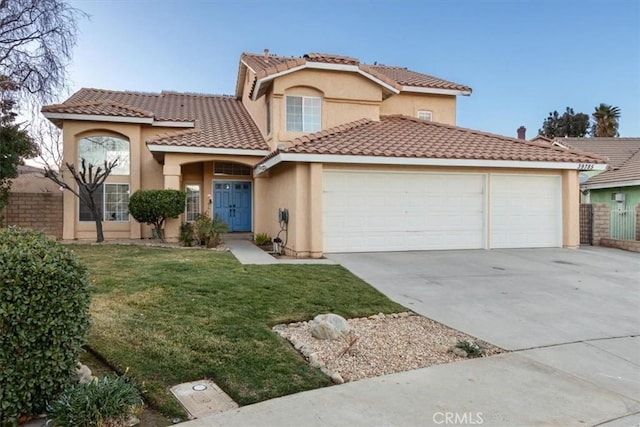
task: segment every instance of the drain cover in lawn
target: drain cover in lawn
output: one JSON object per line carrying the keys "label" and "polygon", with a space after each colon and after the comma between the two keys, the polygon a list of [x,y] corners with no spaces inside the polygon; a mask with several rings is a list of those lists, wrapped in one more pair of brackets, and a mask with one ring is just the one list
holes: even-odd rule
{"label": "drain cover in lawn", "polygon": [[190,418],[199,418],[237,408],[239,407],[231,398],[214,383],[208,379],[181,384],[171,387],[171,392],[178,400],[188,412]]}

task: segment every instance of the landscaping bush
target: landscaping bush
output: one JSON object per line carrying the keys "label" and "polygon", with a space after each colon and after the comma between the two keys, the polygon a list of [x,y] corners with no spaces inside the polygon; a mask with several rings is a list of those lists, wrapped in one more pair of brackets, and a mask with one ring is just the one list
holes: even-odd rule
{"label": "landscaping bush", "polygon": [[257,246],[263,246],[270,245],[272,242],[271,237],[266,233],[257,233],[255,237],[255,242]]}
{"label": "landscaping bush", "polygon": [[182,223],[180,228],[180,232],[179,241],[183,244],[181,245],[189,247],[193,246],[194,241],[195,237],[195,232],[194,227],[192,223],[186,222],[188,223]]}
{"label": "landscaping bush", "polygon": [[177,190],[138,190],[130,197],[129,204],[129,211],[136,221],[153,226],[156,231],[159,238],[164,242],[164,232],[163,227],[166,219],[172,218],[176,218],[185,211],[186,195],[184,192]]}
{"label": "landscaping bush", "polygon": [[60,397],[48,406],[48,418],[52,427],[65,427],[70,426],[79,427],[102,426],[115,427],[126,426],[131,417],[137,417],[142,409],[143,402],[137,388],[123,377],[110,378],[106,376],[101,379],[82,384],[75,384],[67,389]]}
{"label": "landscaping bush", "polygon": [[0,425],[15,425],[20,415],[36,415],[42,413],[47,402],[58,396],[71,379],[89,328],[89,300],[87,270],[70,250],[36,232],[12,227],[0,230]]}
{"label": "landscaping bush", "polygon": [[206,214],[197,216],[195,223],[196,235],[200,244],[208,248],[214,248],[218,246],[220,242],[220,233],[225,233],[228,229],[227,224],[220,218],[216,215],[213,219]]}

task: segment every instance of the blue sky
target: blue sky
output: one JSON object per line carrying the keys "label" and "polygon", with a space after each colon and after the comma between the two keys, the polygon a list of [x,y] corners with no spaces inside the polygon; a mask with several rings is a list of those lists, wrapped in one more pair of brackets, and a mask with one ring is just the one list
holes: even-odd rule
{"label": "blue sky", "polygon": [[473,90],[471,97],[458,97],[457,125],[512,136],[520,125],[527,127],[527,137],[533,137],[550,111],[563,111],[568,106],[589,115],[601,101],[621,108],[620,136],[640,136],[640,0],[584,1],[525,0],[521,1],[333,0],[262,1],[74,0],[70,3],[92,16],[81,23],[79,40],[69,72],[74,90],[84,87],[124,90],[153,91],[170,90],[233,95],[239,57],[242,52],[260,53],[266,48],[278,55],[297,56],[310,52],[335,53],[359,58],[362,62],[401,66],[471,86]]}

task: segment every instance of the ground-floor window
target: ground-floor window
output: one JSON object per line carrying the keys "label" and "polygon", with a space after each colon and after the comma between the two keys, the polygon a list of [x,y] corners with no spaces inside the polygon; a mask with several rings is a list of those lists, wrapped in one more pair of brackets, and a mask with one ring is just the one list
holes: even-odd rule
{"label": "ground-floor window", "polygon": [[[103,215],[103,221],[129,222],[129,212],[128,208],[129,198],[129,184],[118,184],[108,183],[100,186],[94,194],[95,201],[100,204]],[[94,221],[93,215],[87,205],[80,201],[79,212],[79,221]]]}
{"label": "ground-floor window", "polygon": [[186,208],[185,213],[187,222],[195,221],[198,216],[201,212],[200,205],[201,207],[201,198],[200,185],[186,185],[185,189],[186,195]]}

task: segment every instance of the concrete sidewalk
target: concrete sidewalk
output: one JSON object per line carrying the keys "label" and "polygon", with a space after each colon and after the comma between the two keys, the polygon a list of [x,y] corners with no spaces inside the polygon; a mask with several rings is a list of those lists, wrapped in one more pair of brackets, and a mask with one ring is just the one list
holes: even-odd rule
{"label": "concrete sidewalk", "polygon": [[446,417],[458,420],[457,425],[516,426],[595,426],[617,419],[617,425],[636,425],[640,420],[640,396],[630,397],[598,386],[574,375],[538,362],[521,353],[509,353],[491,357],[432,367],[353,382],[297,394],[267,401],[181,424],[187,427],[224,426],[416,426],[444,425]]}
{"label": "concrete sidewalk", "polygon": [[262,265],[279,264],[325,264],[329,265],[336,264],[335,262],[329,259],[312,259],[276,258],[254,245],[251,241],[235,239],[231,239],[224,242],[232,253],[238,260],[242,264]]}

